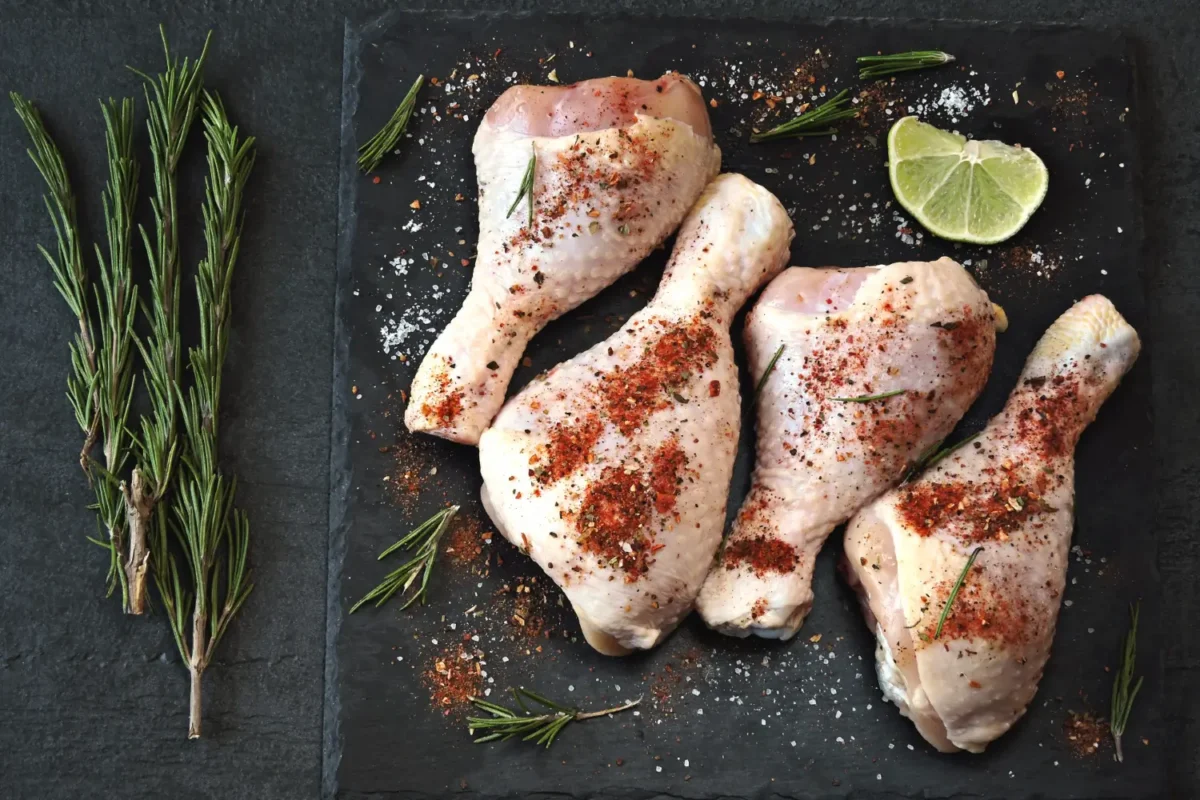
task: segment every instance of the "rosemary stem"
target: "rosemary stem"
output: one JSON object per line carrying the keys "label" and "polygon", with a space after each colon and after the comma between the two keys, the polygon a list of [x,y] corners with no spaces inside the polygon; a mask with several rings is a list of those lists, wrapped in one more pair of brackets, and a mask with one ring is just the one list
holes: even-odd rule
{"label": "rosemary stem", "polygon": [[129,593],[128,613],[135,615],[143,614],[146,607],[146,583],[150,554],[148,543],[148,536],[155,499],[147,495],[145,482],[141,472],[135,468],[130,484],[121,484],[124,501],[129,537],[128,555],[124,566]]}
{"label": "rosemary stem", "polygon": [[638,700],[631,701],[621,705],[606,709],[588,712],[580,712],[575,715],[575,720],[584,720],[621,712],[633,708],[640,704],[641,698],[636,699]]}
{"label": "rosemary stem", "polygon": [[204,671],[207,665],[205,655],[207,647],[206,638],[208,622],[204,607],[205,603],[201,596],[203,592],[198,592],[193,616],[191,658],[189,665],[190,687],[188,739],[199,739],[202,734],[202,680]]}

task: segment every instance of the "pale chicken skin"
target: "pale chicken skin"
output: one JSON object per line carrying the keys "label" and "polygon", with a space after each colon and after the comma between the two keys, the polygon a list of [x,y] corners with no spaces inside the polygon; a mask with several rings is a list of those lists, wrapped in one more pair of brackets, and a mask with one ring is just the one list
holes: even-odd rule
{"label": "pale chicken skin", "polygon": [[[720,170],[720,152],[712,139],[706,106],[698,88],[682,75],[670,74],[653,81],[608,77],[560,87],[516,86],[506,91],[486,114],[472,145],[479,184],[479,238],[472,285],[461,309],[427,352],[413,380],[405,420],[407,428],[473,445],[504,402],[509,381],[529,340],[550,321],[597,294],[632,268],[674,231],[704,187]],[[532,191],[521,196],[532,158]]]}
{"label": "pale chicken skin", "polygon": [[738,375],[729,334],[730,320],[747,298],[786,265],[793,229],[785,210],[771,193],[740,175],[725,174],[712,181],[683,224],[657,295],[613,336],[533,381],[505,405],[479,443],[484,506],[503,535],[533,558],[562,589],[578,615],[586,640],[601,653],[615,655],[655,646],[689,613],[720,541],[740,424]]}
{"label": "pale chicken skin", "polygon": [[[1006,405],[980,435],[935,464],[917,480],[892,491],[854,516],[845,535],[844,570],[860,595],[867,622],[877,636],[877,671],[882,691],[938,750],[979,752],[1013,726],[1032,700],[1049,655],[1065,583],[1074,507],[1074,450],[1081,433],[1136,359],[1140,347],[1138,336],[1107,299],[1094,294],[1077,303],[1050,327],[1032,352]],[[949,603],[960,575],[963,585]]]}
{"label": "pale chicken skin", "polygon": [[857,510],[895,484],[918,457],[950,432],[985,385],[994,356],[995,326],[992,303],[962,266],[946,258],[933,262],[908,262],[852,270],[791,268],[772,282],[748,316],[745,332],[751,374],[757,384],[778,352],[778,358],[762,385],[757,404],[757,451],[751,489],[699,597],[698,609],[708,626],[730,635],[788,639],[796,633],[811,609],[814,560],[828,535]]}

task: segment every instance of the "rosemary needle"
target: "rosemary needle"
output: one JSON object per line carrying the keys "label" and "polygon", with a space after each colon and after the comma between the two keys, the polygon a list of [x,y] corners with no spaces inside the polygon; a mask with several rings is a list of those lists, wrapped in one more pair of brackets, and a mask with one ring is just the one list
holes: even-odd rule
{"label": "rosemary needle", "polygon": [[397,142],[406,129],[415,107],[417,96],[424,82],[424,76],[420,74],[386,124],[369,140],[359,148],[358,167],[363,173],[374,171],[387,153],[394,149]]}
{"label": "rosemary needle", "polygon": [[898,389],[892,391],[871,395],[867,395],[852,397],[838,397],[832,398],[833,401],[842,402],[865,403],[888,398],[904,394],[908,390],[902,389]]}
{"label": "rosemary needle", "polygon": [[776,127],[764,132],[751,132],[750,141],[754,143],[781,138],[830,135],[836,133],[836,128],[830,127],[832,123],[857,116],[857,109],[845,107],[849,100],[849,89],[844,89],[820,105]]}
{"label": "rosemary needle", "polygon": [[[532,152],[520,185],[518,194],[506,214],[506,218],[510,216],[523,198],[527,198],[528,208],[528,218],[527,225],[532,228],[533,218],[533,193],[536,164],[536,152]],[[627,233],[626,229],[621,233]]]}
{"label": "rosemary needle", "polygon": [[[511,690],[519,711],[476,697],[469,698],[474,706],[489,713],[491,717],[468,717],[468,731],[473,737],[477,731],[485,734],[473,740],[476,744],[506,740],[519,735],[523,741],[533,741],[548,748],[561,731],[573,721],[580,721],[622,712],[639,705],[640,699],[602,710],[586,712],[563,706],[527,689],[515,688]],[[526,704],[525,699],[549,709],[549,713],[533,714]]]}
{"label": "rosemary needle", "polygon": [[856,61],[860,65],[859,80],[867,80],[904,72],[940,66],[955,61],[955,56],[941,51],[930,50],[928,51],[912,51],[894,54],[858,57]]}
{"label": "rosemary needle", "polygon": [[1130,628],[1124,640],[1121,666],[1114,679],[1112,692],[1110,730],[1114,741],[1115,755],[1118,762],[1123,762],[1122,739],[1134,701],[1142,685],[1144,677],[1140,677],[1133,683],[1133,675],[1136,659],[1136,642],[1140,603],[1130,605]]}
{"label": "rosemary needle", "polygon": [[940,638],[945,622],[961,588],[963,585],[967,576],[978,556],[985,549],[981,546],[973,550],[967,562],[959,576],[950,593],[944,606],[934,634],[934,639]]}
{"label": "rosemary needle", "polygon": [[419,599],[423,605],[426,600],[428,583],[437,557],[439,541],[460,508],[457,504],[441,510],[415,528],[408,534],[385,550],[377,557],[380,561],[399,549],[416,551],[414,556],[385,577],[383,581],[352,606],[349,613],[353,613],[368,602],[373,601],[376,607],[382,606],[397,592],[407,592],[420,576],[420,588],[408,598],[401,608],[406,609]]}
{"label": "rosemary needle", "polygon": [[905,473],[901,481],[901,485],[907,483],[918,475],[934,466],[949,455],[973,441],[981,435],[982,430],[966,437],[960,441],[947,447],[942,447],[944,440],[938,442],[927,448],[909,468]]}
{"label": "rosemary needle", "polygon": [[778,360],[785,349],[785,345],[781,344],[774,354],[767,366],[763,374],[760,378],[756,386],[754,394],[755,401],[761,393],[769,377],[773,371]]}

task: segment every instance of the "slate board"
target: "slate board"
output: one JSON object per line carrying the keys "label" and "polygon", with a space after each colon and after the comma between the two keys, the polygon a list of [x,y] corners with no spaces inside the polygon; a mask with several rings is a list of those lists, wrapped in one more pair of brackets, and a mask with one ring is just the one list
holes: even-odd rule
{"label": "slate board", "polygon": [[[375,555],[448,500],[482,522],[476,450],[405,433],[401,402],[430,331],[383,352],[380,333],[415,308],[436,309],[421,326],[438,331],[462,300],[471,275],[456,259],[472,253],[477,226],[470,144],[481,112],[505,86],[502,75],[543,82],[552,66],[564,82],[627,71],[649,78],[670,68],[705,77],[725,170],[742,172],[776,192],[797,223],[792,264],[852,266],[947,255],[966,262],[1013,323],[999,340],[993,377],[958,430],[975,431],[1000,408],[1034,342],[1057,315],[1086,293],[1104,292],[1137,328],[1146,324],[1140,264],[1142,245],[1133,50],[1121,34],[1070,28],[860,20],[793,24],[618,17],[400,14],[347,28],[341,169],[329,638],[337,644],[326,716],[328,790],[348,798],[396,796],[829,797],[1153,797],[1163,794],[1162,751],[1136,742],[1160,733],[1160,661],[1143,655],[1147,684],[1131,723],[1131,758],[1117,766],[1106,743],[1092,757],[1073,756],[1061,727],[1069,709],[1104,715],[1129,601],[1142,599],[1141,653],[1158,653],[1158,585],[1154,533],[1144,528],[1153,487],[1148,353],[1142,358],[1085,434],[1078,449],[1076,545],[1053,656],[1029,714],[982,756],[936,754],[880,695],[873,672],[873,643],[851,594],[834,574],[841,532],[830,538],[816,567],[814,612],[792,643],[732,640],[707,631],[694,615],[656,651],[613,661],[593,654],[543,581],[549,639],[530,640],[506,620],[512,595],[496,593],[538,575],[537,568],[495,536],[484,578],[443,558],[426,606],[401,613],[397,604],[346,616],[347,607],[397,564],[377,564]],[[1053,179],[1044,206],[1016,238],[995,248],[959,247],[927,237],[883,205],[891,196],[884,167],[886,128],[911,105],[934,124],[1030,146],[1046,161]],[[806,65],[821,87],[855,86],[853,56],[937,45],[961,56],[961,66],[907,76],[837,139],[749,147],[745,135],[763,104],[748,98],[747,74]],[[644,695],[641,713],[574,725],[546,752],[522,743],[471,745],[461,715],[434,710],[422,676],[440,652],[477,632],[493,691],[521,684],[587,708]],[[532,344],[512,391],[541,371],[606,337],[653,292],[666,257],[659,252],[604,293],[549,327]],[[401,154],[386,161],[378,185],[354,172],[354,149],[383,123],[418,72],[447,79],[455,67],[481,74],[476,97],[426,90],[421,106],[436,106],[442,120],[418,114]],[[397,451],[427,474],[418,502],[397,504],[394,493]],[[753,428],[747,418],[729,502],[731,515],[747,489]],[[958,116],[933,101],[950,85],[980,90],[975,107]],[[469,120],[453,119],[445,105],[458,99]],[[391,262],[397,256],[416,259],[401,276]],[[727,86],[731,63],[738,65],[737,92]],[[1038,251],[1051,276],[1035,275]],[[471,607],[489,610],[482,619],[464,614]]]}

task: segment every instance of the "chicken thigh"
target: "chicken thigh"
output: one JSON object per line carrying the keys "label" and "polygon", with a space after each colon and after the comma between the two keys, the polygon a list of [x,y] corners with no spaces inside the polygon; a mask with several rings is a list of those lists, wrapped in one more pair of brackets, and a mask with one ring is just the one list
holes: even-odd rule
{"label": "chicken thigh", "polygon": [[472,285],[462,308],[427,352],[413,381],[405,419],[407,428],[474,445],[503,403],[508,385],[528,341],[548,322],[590,298],[631,269],[674,231],[697,197],[720,169],[720,152],[713,140],[705,104],[698,88],[682,75],[670,74],[653,81],[618,78],[595,79],[568,86],[515,86],[505,92],[487,112],[473,143],[479,186],[479,239]]}
{"label": "chicken thigh", "polygon": [[858,269],[789,269],[772,282],[748,316],[745,333],[752,377],[758,382],[773,363],[758,396],[756,465],[750,490],[717,563],[713,565],[697,603],[707,625],[730,635],[790,639],[811,609],[814,561],[826,537],[855,511],[898,482],[910,464],[949,433],[986,384],[995,350],[995,325],[992,304],[963,267],[945,257],[935,262],[910,262]]}
{"label": "chicken thigh", "polygon": [[867,621],[877,637],[877,672],[882,691],[938,750],[980,752],[1022,716],[1034,695],[1050,651],[1065,582],[1074,503],[1074,448],[1080,435],[1137,357],[1140,345],[1137,334],[1104,296],[1093,295],[1077,303],[1050,327],[1034,349],[1007,404],[978,437],[941,460],[916,481],[894,490],[854,516],[845,537],[845,571],[860,595]]}
{"label": "chicken thigh", "polygon": [[738,377],[728,327],[743,302],[787,263],[793,228],[784,208],[770,192],[739,175],[725,174],[712,181],[685,221],[655,298],[610,338],[536,379],[505,405],[479,443],[484,506],[502,534],[531,557],[559,584],[575,609],[587,641],[600,652],[614,655],[657,645],[690,610],[720,540],[740,424]]}

